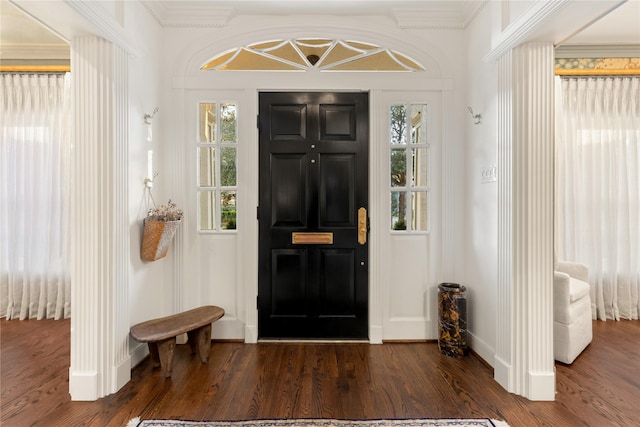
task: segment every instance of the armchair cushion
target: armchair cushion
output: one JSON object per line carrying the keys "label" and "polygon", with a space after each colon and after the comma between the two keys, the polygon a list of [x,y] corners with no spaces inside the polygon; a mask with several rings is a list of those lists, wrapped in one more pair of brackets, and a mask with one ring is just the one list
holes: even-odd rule
{"label": "armchair cushion", "polygon": [[570,304],[581,299],[590,293],[590,286],[587,282],[571,277],[569,280],[569,298]]}
{"label": "armchair cushion", "polygon": [[590,293],[590,286],[588,282],[572,277],[565,273],[556,271],[554,274],[554,304],[570,304],[584,297]]}
{"label": "armchair cushion", "polygon": [[570,304],[564,304],[562,305],[554,304],[554,322],[563,325],[570,325],[578,319],[587,313],[590,320],[591,316],[591,305],[590,298],[582,298],[582,299]]}

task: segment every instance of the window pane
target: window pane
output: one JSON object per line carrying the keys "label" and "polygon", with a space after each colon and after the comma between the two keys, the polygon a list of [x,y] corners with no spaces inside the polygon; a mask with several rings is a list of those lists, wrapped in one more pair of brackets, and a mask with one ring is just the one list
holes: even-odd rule
{"label": "window pane", "polygon": [[393,148],[391,151],[391,175],[390,173],[391,185],[393,187],[401,187],[406,185],[406,157],[407,149],[402,149],[398,150]]}
{"label": "window pane", "polygon": [[406,144],[406,109],[405,105],[392,105],[390,109],[390,144]]}
{"label": "window pane", "polygon": [[428,219],[428,212],[427,205],[428,197],[427,192],[412,192],[412,230],[423,231],[427,231]]}
{"label": "window pane", "polygon": [[237,104],[230,102],[224,103],[216,101],[209,102],[200,102],[198,106],[199,111],[197,155],[198,227],[199,231],[236,230],[237,155]]}
{"label": "window pane", "polygon": [[211,187],[215,186],[215,148],[211,147],[199,147],[198,153],[199,157],[199,180],[198,185],[205,187]]}
{"label": "window pane", "polygon": [[236,230],[236,191],[221,191],[221,222],[223,230]]}
{"label": "window pane", "polygon": [[391,192],[391,230],[406,230],[406,192]]}
{"label": "window pane", "polygon": [[416,105],[411,105],[411,142],[418,144],[426,144],[427,142],[426,122],[427,114],[427,106],[423,104]]}
{"label": "window pane", "polygon": [[220,167],[221,173],[221,178],[220,176],[222,186],[236,186],[236,147],[222,147],[221,150],[221,163]]}
{"label": "window pane", "polygon": [[221,104],[221,142],[236,142],[237,129],[236,110],[236,104]]}
{"label": "window pane", "polygon": [[427,148],[414,148],[411,150],[412,154],[412,179],[411,186],[427,186],[427,180],[428,152]]}
{"label": "window pane", "polygon": [[209,231],[216,229],[216,212],[215,195],[215,191],[199,191],[200,205],[200,230]]}
{"label": "window pane", "polygon": [[199,142],[214,142],[216,139],[216,119],[217,105],[214,103],[200,103],[199,114]]}

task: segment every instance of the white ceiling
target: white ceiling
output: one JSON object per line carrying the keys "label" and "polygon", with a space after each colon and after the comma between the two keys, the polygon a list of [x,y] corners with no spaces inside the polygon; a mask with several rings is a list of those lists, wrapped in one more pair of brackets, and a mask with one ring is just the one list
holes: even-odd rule
{"label": "white ceiling", "polygon": [[64,41],[24,13],[7,0],[0,0],[0,42],[4,45],[22,44],[33,45],[62,44]]}
{"label": "white ceiling", "polygon": [[[475,16],[485,0],[386,0],[382,1],[362,0],[287,0],[283,1],[273,0],[232,1],[220,0],[177,1],[173,0],[141,0],[144,5],[162,26],[184,26],[203,25],[204,20],[210,26],[224,25],[235,16],[245,14],[289,15],[293,14],[352,15],[379,15],[394,18],[400,26],[411,26],[418,16],[430,28],[464,28]],[[8,54],[19,55],[30,50],[55,52],[66,46],[65,42],[17,9],[7,0],[0,0],[0,58],[6,59]],[[620,7],[563,43],[563,45],[640,45],[640,0],[629,0]]]}
{"label": "white ceiling", "polygon": [[566,42],[566,44],[587,45],[587,44],[598,45],[631,44],[640,45],[640,0],[628,0],[628,1],[609,13],[609,14],[574,36]]}

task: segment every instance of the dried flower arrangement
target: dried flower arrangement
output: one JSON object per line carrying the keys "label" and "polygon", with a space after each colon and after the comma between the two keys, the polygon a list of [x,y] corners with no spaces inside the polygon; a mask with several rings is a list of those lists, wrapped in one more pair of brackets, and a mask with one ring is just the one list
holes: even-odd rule
{"label": "dried flower arrangement", "polygon": [[148,210],[146,219],[161,221],[178,221],[182,219],[183,214],[182,210],[177,208],[176,204],[169,199],[167,205],[160,205],[159,207],[155,207]]}
{"label": "dried flower arrangement", "polygon": [[178,209],[175,204],[169,199],[167,204],[152,208],[148,210],[144,223],[141,253],[141,259],[148,261],[154,261],[167,255],[168,248],[171,242],[183,215],[182,210]]}

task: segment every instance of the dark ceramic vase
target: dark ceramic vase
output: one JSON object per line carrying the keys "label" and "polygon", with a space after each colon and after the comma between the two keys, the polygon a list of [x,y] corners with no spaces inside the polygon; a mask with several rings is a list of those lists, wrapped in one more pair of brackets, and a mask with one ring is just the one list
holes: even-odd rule
{"label": "dark ceramic vase", "polygon": [[462,357],[466,355],[467,351],[467,338],[466,289],[464,286],[453,283],[442,283],[438,286],[439,292],[438,291],[439,334],[438,343],[440,352],[445,355],[452,357]]}

